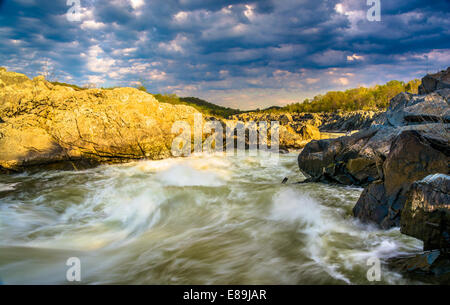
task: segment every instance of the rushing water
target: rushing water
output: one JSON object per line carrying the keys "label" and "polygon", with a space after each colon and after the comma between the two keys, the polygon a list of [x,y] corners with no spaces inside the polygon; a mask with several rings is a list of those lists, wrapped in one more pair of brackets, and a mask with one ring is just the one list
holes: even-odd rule
{"label": "rushing water", "polygon": [[[401,253],[408,253],[421,249],[421,242],[403,235],[396,229],[385,231],[361,224],[351,217],[351,211],[361,192],[360,188],[314,184],[290,184],[304,179],[297,167],[296,154],[281,155],[278,165],[265,155],[254,157],[229,157],[222,155],[199,155],[186,158],[139,162],[123,165],[110,165],[82,171],[52,171],[0,177],[0,281],[6,284],[25,283],[66,283],[67,258],[80,257],[82,283],[91,284],[123,283],[144,284],[369,284],[366,275],[369,268],[366,261],[373,256],[382,259]],[[382,283],[402,284],[411,282],[382,265]],[[289,177],[288,185],[280,183],[284,177]]]}

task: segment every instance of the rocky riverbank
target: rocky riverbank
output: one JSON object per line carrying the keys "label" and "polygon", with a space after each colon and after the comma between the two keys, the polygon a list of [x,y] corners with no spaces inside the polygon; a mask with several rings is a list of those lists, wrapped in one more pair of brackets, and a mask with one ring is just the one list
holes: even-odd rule
{"label": "rocky riverbank", "polygon": [[368,111],[358,110],[360,111],[345,112],[321,113],[276,113],[252,112],[244,113],[232,116],[232,120],[249,121],[279,121],[282,125],[290,127],[295,131],[298,131],[303,125],[310,125],[316,127],[323,132],[345,132],[354,131],[370,127],[377,122],[382,119],[383,112]]}
{"label": "rocky riverbank", "polygon": [[[175,121],[186,121],[191,127],[191,134],[194,134],[194,114],[200,114],[197,110],[189,106],[160,103],[152,95],[134,88],[94,89],[83,89],[50,83],[40,76],[31,80],[27,76],[0,68],[0,173],[20,172],[26,169],[81,169],[104,163],[121,163],[141,159],[149,159],[154,160],[172,157],[172,142],[178,134],[171,131]],[[315,124],[289,124],[293,119],[288,116],[280,117],[279,146],[282,151],[303,148],[310,140],[323,138]],[[203,128],[206,121],[220,121],[224,129],[224,141],[227,127],[235,128],[238,121],[220,119],[212,117],[203,117],[199,128]],[[249,148],[249,137],[247,131],[245,146]],[[208,136],[203,134],[203,140]],[[313,115],[310,122],[315,120]]]}
{"label": "rocky riverbank", "polygon": [[109,90],[96,89],[78,90],[69,87],[51,84],[41,76],[31,80],[23,74],[8,72],[3,67],[0,71],[0,169],[4,172],[14,172],[33,167],[50,167],[74,169],[104,163],[124,162],[143,158],[158,159],[169,157],[172,140],[176,136],[170,131],[174,122],[180,120],[188,121],[193,127],[193,120],[196,110],[187,106],[160,103],[151,95],[133,88],[120,88]]}
{"label": "rocky riverbank", "polygon": [[[442,264],[442,252],[448,251],[450,244],[447,236],[450,231],[449,181],[450,141],[449,133],[450,113],[450,69],[424,77],[418,95],[403,93],[393,98],[387,111],[378,116],[376,124],[350,136],[341,138],[316,141],[310,142],[298,156],[299,169],[308,176],[310,181],[315,181],[366,186],[353,210],[354,216],[366,223],[374,223],[385,229],[401,225],[401,232],[424,241],[424,250],[439,250]],[[445,265],[450,266],[448,258]],[[414,270],[423,271],[423,267]]]}

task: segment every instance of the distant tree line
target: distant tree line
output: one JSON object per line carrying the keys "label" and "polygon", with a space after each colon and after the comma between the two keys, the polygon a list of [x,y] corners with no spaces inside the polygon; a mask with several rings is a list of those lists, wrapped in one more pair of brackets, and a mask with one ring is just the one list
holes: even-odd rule
{"label": "distant tree line", "polygon": [[406,83],[402,81],[393,80],[383,85],[379,85],[369,88],[361,87],[344,91],[330,91],[323,95],[318,95],[311,99],[306,99],[300,103],[293,103],[279,109],[275,109],[275,111],[290,112],[327,112],[344,111],[367,110],[385,110],[388,106],[391,99],[401,92],[410,92],[416,94],[418,93],[418,88],[421,82],[418,78]]}
{"label": "distant tree line", "polygon": [[235,114],[243,113],[238,109],[234,109],[217,105],[195,97],[179,97],[174,94],[154,94],[153,96],[160,102],[174,104],[182,104],[194,107],[196,109],[200,112],[207,115],[220,117],[227,118]]}

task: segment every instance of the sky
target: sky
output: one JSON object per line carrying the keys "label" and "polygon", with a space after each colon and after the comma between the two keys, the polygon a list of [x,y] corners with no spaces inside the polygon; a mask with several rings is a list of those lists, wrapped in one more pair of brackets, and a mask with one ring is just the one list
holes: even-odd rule
{"label": "sky", "polygon": [[81,85],[94,84],[99,87],[144,85],[150,93],[172,93],[182,96],[195,96],[223,106],[244,109],[264,108],[272,105],[281,106],[330,91],[381,84],[393,79],[407,81],[450,66],[450,0],[380,0],[380,21],[368,20],[367,13],[375,4],[368,5],[366,0],[260,0],[256,1],[212,0],[0,0],[0,66],[33,77],[44,73],[49,79]]}

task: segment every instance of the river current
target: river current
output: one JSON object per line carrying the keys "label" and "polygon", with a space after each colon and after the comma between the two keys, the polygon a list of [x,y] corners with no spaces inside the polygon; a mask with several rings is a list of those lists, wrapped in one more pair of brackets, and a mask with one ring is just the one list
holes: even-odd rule
{"label": "river current", "polygon": [[[235,156],[199,154],[190,157],[153,161],[143,161],[120,165],[106,165],[83,171],[49,171],[0,176],[0,281],[4,284],[66,284],[67,260],[72,257],[80,258],[81,284],[372,284],[407,284],[413,282],[386,268],[383,262],[389,257],[421,250],[421,242],[401,234],[398,229],[385,231],[360,223],[352,217],[351,211],[361,192],[361,188],[308,183],[293,184],[304,179],[297,166],[297,153],[281,155],[278,163],[265,152],[256,156]],[[381,282],[369,282],[367,276],[369,258],[381,259]],[[280,184],[284,177],[290,178],[287,184]]]}

